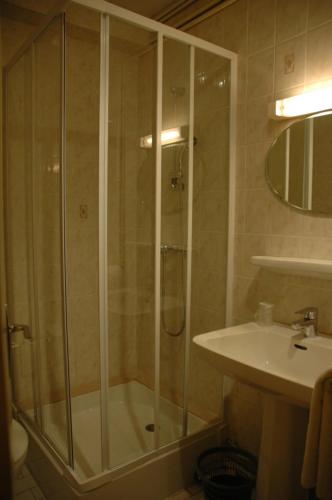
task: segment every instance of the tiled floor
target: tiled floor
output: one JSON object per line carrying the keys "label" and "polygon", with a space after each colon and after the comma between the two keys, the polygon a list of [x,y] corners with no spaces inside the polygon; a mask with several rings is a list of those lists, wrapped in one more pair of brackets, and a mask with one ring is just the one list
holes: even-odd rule
{"label": "tiled floor", "polygon": [[40,489],[33,478],[26,466],[24,466],[19,476],[15,479],[13,484],[14,494],[14,500],[46,500]]}
{"label": "tiled floor", "polygon": [[205,500],[205,498],[202,492],[192,495],[186,490],[181,490],[172,496],[167,498],[166,500]]}
{"label": "tiled floor", "polygon": [[164,500],[205,500],[205,498],[202,491],[200,487],[196,485],[194,485],[184,490],[181,490],[177,492],[171,496]]}

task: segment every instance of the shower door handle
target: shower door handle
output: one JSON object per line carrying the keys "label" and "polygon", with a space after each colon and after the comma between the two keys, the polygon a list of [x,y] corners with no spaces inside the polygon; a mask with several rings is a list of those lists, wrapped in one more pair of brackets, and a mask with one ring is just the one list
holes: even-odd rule
{"label": "shower door handle", "polygon": [[8,324],[7,328],[9,336],[10,335],[14,334],[12,333],[21,332],[19,331],[23,332],[24,338],[30,340],[32,340],[32,334],[29,325],[17,324]]}

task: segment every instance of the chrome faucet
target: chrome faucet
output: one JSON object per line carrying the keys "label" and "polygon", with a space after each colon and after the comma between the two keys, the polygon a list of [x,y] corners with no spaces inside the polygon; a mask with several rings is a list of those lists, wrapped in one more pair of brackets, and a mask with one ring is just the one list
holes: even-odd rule
{"label": "chrome faucet", "polygon": [[295,321],[292,325],[293,330],[299,330],[303,331],[304,335],[309,338],[315,337],[318,332],[318,307],[310,306],[295,312],[295,314],[302,314],[304,315],[302,320]]}

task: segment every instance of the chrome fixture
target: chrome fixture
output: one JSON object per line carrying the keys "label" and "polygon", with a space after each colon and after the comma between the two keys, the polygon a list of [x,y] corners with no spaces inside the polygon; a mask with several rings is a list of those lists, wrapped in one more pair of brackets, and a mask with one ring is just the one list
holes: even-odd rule
{"label": "chrome fixture", "polygon": [[30,340],[32,340],[32,336],[30,328],[28,325],[18,324],[8,324],[7,327],[8,334],[11,335],[14,333],[19,332],[23,332],[24,338]]}
{"label": "chrome fixture", "polygon": [[206,83],[207,79],[207,74],[203,71],[198,73],[197,73],[196,77],[198,82],[200,85],[204,85]]}
{"label": "chrome fixture", "polygon": [[183,181],[182,183],[180,177],[176,176],[173,176],[171,179],[171,189],[175,191],[183,191],[185,188]]}
{"label": "chrome fixture", "polygon": [[302,314],[304,315],[302,320],[295,321],[292,325],[293,330],[301,330],[307,338],[311,338],[316,336],[318,331],[318,307],[310,306],[297,311],[296,310],[296,314]]}
{"label": "chrome fixture", "polygon": [[186,248],[183,247],[178,245],[166,244],[162,243],[161,246],[161,253],[165,253],[169,251],[179,252],[183,252],[185,253],[187,252]]}
{"label": "chrome fixture", "polygon": [[[185,328],[186,312],[185,290],[184,286],[185,280],[185,256],[187,251],[184,247],[176,245],[168,244],[161,244],[162,264],[162,275],[161,284],[162,288],[161,293],[161,321],[162,327],[165,333],[172,337],[176,337],[180,336],[183,332]],[[182,278],[181,283],[182,305],[182,315],[180,327],[175,331],[168,328],[166,324],[165,314],[166,298],[166,268],[167,256],[169,252],[180,253],[181,255],[181,268]]]}
{"label": "chrome fixture", "polygon": [[184,181],[184,177],[183,158],[184,154],[188,149],[188,144],[184,144],[184,146],[180,148],[180,149],[177,156],[177,166],[176,170],[171,177],[171,189],[174,191],[180,191],[180,192],[184,191],[185,187]]}
{"label": "chrome fixture", "polygon": [[[171,187],[173,191],[184,191],[185,187],[185,185],[183,181],[184,179],[184,172],[183,159],[184,155],[189,149],[189,143],[187,140],[179,150],[177,160],[177,169],[174,173],[171,178]],[[195,147],[198,141],[196,137],[194,137],[193,140],[193,144]]]}

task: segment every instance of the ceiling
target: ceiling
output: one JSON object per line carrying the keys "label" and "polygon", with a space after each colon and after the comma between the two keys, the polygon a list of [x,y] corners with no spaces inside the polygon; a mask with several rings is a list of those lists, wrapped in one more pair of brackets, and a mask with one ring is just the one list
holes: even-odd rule
{"label": "ceiling", "polygon": [[[233,2],[237,0],[105,0],[117,5],[145,16],[170,25],[177,28],[181,28],[188,20],[195,19],[203,13],[213,8],[218,4]],[[13,21],[19,22],[33,26],[38,26],[49,12],[65,0],[26,0],[0,0],[1,15]]]}
{"label": "ceiling", "polygon": [[[233,2],[237,0],[105,0],[109,2],[151,18],[179,29],[183,29],[186,24],[199,18],[199,16],[218,4]],[[47,14],[62,4],[66,0],[0,0],[0,13],[4,18],[16,23],[22,24],[26,26],[26,32],[27,38],[39,26],[43,23]],[[7,28],[8,33],[12,36],[12,29],[9,24]]]}
{"label": "ceiling", "polygon": [[[14,20],[26,22],[30,24],[36,24],[40,18],[56,6],[58,0],[0,0],[2,7],[2,14]],[[189,3],[188,0],[106,0],[122,7],[133,11],[147,17],[154,18],[158,18],[160,14],[173,7]]]}
{"label": "ceiling", "polygon": [[158,18],[161,12],[178,4],[185,3],[178,0],[122,0],[106,0],[115,4],[150,18]]}

